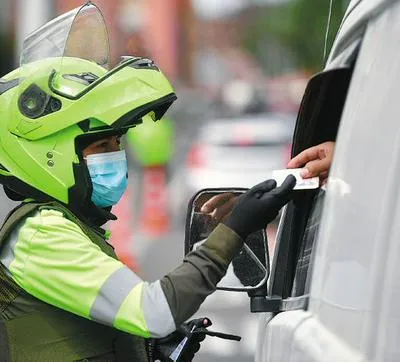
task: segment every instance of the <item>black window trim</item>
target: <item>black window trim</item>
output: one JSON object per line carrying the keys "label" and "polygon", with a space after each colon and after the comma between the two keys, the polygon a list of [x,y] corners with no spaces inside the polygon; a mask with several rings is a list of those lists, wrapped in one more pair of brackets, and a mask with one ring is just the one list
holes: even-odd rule
{"label": "black window trim", "polygon": [[[327,140],[331,137],[335,138],[349,87],[354,66],[354,62],[348,67],[332,69],[322,72],[313,77],[310,81],[305,92],[298,115],[293,139],[292,156],[296,155],[307,148]],[[295,274],[298,256],[306,222],[316,192],[302,191],[297,194],[295,199],[287,205],[281,219],[270,277],[268,295],[277,296],[280,301],[278,312],[308,308],[309,294],[291,298],[291,292]],[[306,131],[309,127],[318,129],[318,120],[329,118],[333,125],[336,121],[336,127],[332,127],[326,134]],[[334,99],[337,102],[326,102],[327,98]]]}

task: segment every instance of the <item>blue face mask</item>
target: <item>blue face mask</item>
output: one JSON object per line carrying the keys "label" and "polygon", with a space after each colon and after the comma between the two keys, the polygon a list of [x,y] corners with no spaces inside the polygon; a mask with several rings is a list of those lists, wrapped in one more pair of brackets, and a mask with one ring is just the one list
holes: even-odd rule
{"label": "blue face mask", "polygon": [[91,199],[95,205],[102,208],[112,206],[118,203],[127,188],[127,163],[125,151],[119,151],[115,152],[102,153],[89,155],[85,158],[91,179],[93,188]]}

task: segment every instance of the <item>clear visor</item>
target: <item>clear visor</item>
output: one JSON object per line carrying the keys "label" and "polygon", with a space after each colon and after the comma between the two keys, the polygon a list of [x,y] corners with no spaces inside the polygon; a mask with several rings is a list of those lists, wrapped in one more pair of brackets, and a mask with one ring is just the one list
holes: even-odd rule
{"label": "clear visor", "polygon": [[50,90],[73,97],[82,92],[92,83],[109,71],[111,61],[107,28],[101,12],[93,3],[89,2],[81,7],[64,14],[46,24],[27,36],[24,42],[20,60],[19,89],[17,93],[19,109],[24,116],[33,119],[38,118],[61,108],[61,102],[55,98],[49,96]]}
{"label": "clear visor", "polygon": [[24,42],[20,62],[21,68],[30,63],[48,58],[57,58],[52,60],[61,62],[63,57],[71,57],[78,58],[93,62],[103,67],[107,70],[110,68],[110,53],[107,29],[102,13],[93,3],[89,2],[84,5],[60,16],[51,21],[27,36]]}

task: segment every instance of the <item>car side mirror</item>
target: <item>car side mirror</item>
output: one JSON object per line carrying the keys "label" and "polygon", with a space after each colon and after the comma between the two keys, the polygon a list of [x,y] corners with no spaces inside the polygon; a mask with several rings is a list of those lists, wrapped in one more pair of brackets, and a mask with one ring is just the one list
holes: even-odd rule
{"label": "car side mirror", "polygon": [[[242,248],[234,258],[228,269],[226,276],[219,283],[216,289],[235,291],[248,291],[256,290],[265,285],[268,279],[270,270],[268,246],[266,230],[260,230],[249,235],[246,240]],[[185,255],[199,247],[203,243],[218,224],[218,220],[216,220],[209,214],[205,214],[200,211],[202,206],[213,197],[223,194],[230,194],[229,197],[239,197],[248,190],[241,188],[217,188],[215,189],[205,189],[201,190],[193,196],[189,202],[187,212],[185,234]]]}

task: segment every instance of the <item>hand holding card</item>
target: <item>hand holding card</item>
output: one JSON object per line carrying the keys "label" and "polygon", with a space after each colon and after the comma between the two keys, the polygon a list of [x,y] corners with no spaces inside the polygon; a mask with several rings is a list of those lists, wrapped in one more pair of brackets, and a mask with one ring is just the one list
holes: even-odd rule
{"label": "hand holding card", "polygon": [[319,177],[314,177],[305,179],[301,176],[300,171],[301,173],[302,168],[298,168],[296,169],[288,169],[276,170],[272,172],[272,178],[277,182],[277,186],[280,186],[285,179],[289,175],[293,175],[296,179],[296,184],[293,190],[315,189],[319,187]]}

